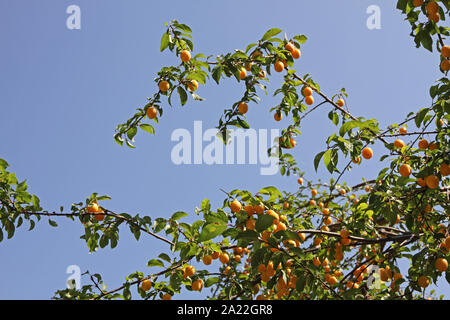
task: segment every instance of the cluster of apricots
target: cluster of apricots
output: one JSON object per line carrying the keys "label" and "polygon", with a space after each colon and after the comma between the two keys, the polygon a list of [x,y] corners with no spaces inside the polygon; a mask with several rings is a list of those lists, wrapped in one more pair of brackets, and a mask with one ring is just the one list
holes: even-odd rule
{"label": "cluster of apricots", "polygon": [[[425,9],[426,13],[429,20],[435,22],[433,23],[437,23],[440,21],[441,17],[439,11],[439,4],[434,1],[430,1],[426,4]],[[443,59],[442,59],[440,67],[445,72],[450,70],[450,46],[446,45],[444,45],[441,49],[441,54]],[[425,1],[423,0],[413,0],[413,3],[414,7],[419,7],[423,6]]]}

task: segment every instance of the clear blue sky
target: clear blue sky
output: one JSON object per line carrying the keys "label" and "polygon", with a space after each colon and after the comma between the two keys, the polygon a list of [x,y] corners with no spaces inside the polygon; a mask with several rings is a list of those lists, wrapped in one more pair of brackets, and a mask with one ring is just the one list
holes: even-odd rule
{"label": "clear blue sky", "polygon": [[[278,26],[290,35],[305,34],[309,39],[302,49],[302,56],[294,67],[300,74],[311,73],[323,90],[331,96],[344,86],[349,94],[348,105],[355,115],[379,119],[382,125],[402,120],[408,112],[430,104],[428,89],[438,77],[439,56],[414,47],[409,25],[395,8],[394,1],[381,2],[381,30],[368,30],[366,8],[377,1],[358,0],[338,1],[218,1],[70,0],[44,0],[40,1],[4,0],[0,2],[0,93],[1,105],[0,128],[0,156],[8,161],[20,179],[27,179],[31,192],[38,195],[44,208],[52,210],[83,200],[93,192],[110,195],[113,199],[102,204],[119,212],[139,213],[144,215],[168,217],[175,211],[182,210],[192,213],[204,198],[210,198],[214,207],[221,207],[224,195],[219,189],[247,189],[254,192],[265,186],[276,185],[285,190],[296,190],[296,179],[278,176],[261,176],[257,165],[175,166],[169,158],[174,143],[169,138],[175,128],[193,129],[193,120],[202,120],[205,128],[215,127],[223,109],[240,98],[243,89],[231,80],[219,87],[212,81],[197,92],[208,100],[201,102],[190,101],[182,109],[176,101],[173,109],[166,108],[155,137],[141,133],[137,136],[137,149],[121,148],[111,139],[115,125],[128,118],[156,89],[153,79],[161,66],[179,63],[173,55],[159,52],[159,41],[164,30],[164,22],[176,19],[191,26],[194,32],[194,53],[217,54],[241,48],[260,38],[267,29]],[[0,243],[0,299],[46,299],[65,286],[67,265],[77,264],[84,270],[101,273],[111,289],[121,284],[125,276],[137,270],[149,273],[146,262],[168,248],[145,235],[139,243],[123,228],[118,247],[89,254],[86,246],[79,237],[83,232],[81,224],[60,220],[58,228],[52,228],[44,221],[31,232],[27,232],[26,226],[19,229],[13,239]],[[335,131],[324,110],[313,114],[305,124],[294,152],[308,179],[330,177],[322,168],[316,175],[312,162],[314,155],[325,148],[325,138]],[[249,105],[248,119],[254,128],[275,128],[287,124],[286,120],[276,124],[267,109],[279,103],[278,98],[263,95],[263,103]],[[353,171],[348,177],[350,183],[375,176],[379,165],[376,159]],[[71,3],[81,7],[81,30],[68,30],[66,9]],[[440,291],[450,297],[450,289],[445,280],[440,280]],[[279,74],[274,76],[270,86],[273,90],[282,79]],[[198,294],[188,294],[184,298],[199,298]]]}

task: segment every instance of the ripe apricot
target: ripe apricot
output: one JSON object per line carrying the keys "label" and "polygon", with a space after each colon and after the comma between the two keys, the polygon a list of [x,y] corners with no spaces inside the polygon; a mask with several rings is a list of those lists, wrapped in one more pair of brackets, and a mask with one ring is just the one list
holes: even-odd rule
{"label": "ripe apricot", "polygon": [[350,233],[349,232],[348,230],[341,230],[340,232],[340,236],[343,238],[348,238]]}
{"label": "ripe apricot", "polygon": [[426,6],[426,10],[427,14],[436,13],[437,13],[439,9],[439,5],[435,2],[434,1],[430,1]]}
{"label": "ripe apricot", "polygon": [[448,268],[448,261],[444,258],[438,258],[435,263],[435,266],[437,270],[441,272],[445,272]]}
{"label": "ripe apricot", "polygon": [[223,264],[225,264],[229,262],[229,256],[226,252],[222,252],[219,257],[220,262]]}
{"label": "ripe apricot", "polygon": [[248,111],[248,105],[244,102],[240,102],[238,106],[238,109],[239,113],[244,114]]}
{"label": "ripe apricot", "polygon": [[300,176],[297,180],[298,184],[302,185],[303,184],[303,180]]}
{"label": "ripe apricot", "polygon": [[311,206],[315,206],[316,205],[316,201],[312,199],[309,201],[309,205]]}
{"label": "ripe apricot", "polygon": [[269,210],[265,213],[272,216],[277,220],[281,219],[280,218],[278,214],[274,211],[273,210]]}
{"label": "ripe apricot", "polygon": [[445,245],[449,251],[450,249],[450,236],[446,238],[444,244],[445,242]]}
{"label": "ripe apricot", "polygon": [[295,59],[299,59],[301,56],[301,51],[297,48],[295,48],[291,53],[293,58]]}
{"label": "ripe apricot", "polygon": [[417,179],[417,184],[422,187],[425,187],[426,185],[426,183],[424,179],[420,178]]}
{"label": "ripe apricot", "polygon": [[231,210],[233,213],[237,213],[241,211],[242,210],[242,206],[240,202],[236,199],[232,201],[230,205]]}
{"label": "ripe apricot", "polygon": [[210,255],[205,255],[203,258],[203,263],[206,265],[210,265],[212,263],[213,259],[214,258]]}
{"label": "ripe apricot", "polygon": [[362,151],[362,156],[366,159],[371,159],[373,155],[373,150],[369,147],[365,147]]}
{"label": "ripe apricot", "polygon": [[251,205],[245,205],[244,208],[245,211],[247,212],[248,216],[252,216],[255,212],[255,210],[253,206]]}
{"label": "ripe apricot", "polygon": [[101,210],[96,214],[95,215],[95,219],[99,222],[103,221],[105,217],[105,215],[103,214],[99,214],[104,212]]}
{"label": "ripe apricot", "polygon": [[296,142],[295,139],[291,138],[290,137],[289,141],[291,145],[290,149],[291,148],[292,148],[296,146]]}
{"label": "ripe apricot", "polygon": [[305,99],[305,103],[308,105],[312,105],[314,102],[314,98],[311,94],[310,96],[306,96]]}
{"label": "ripe apricot", "polygon": [[168,293],[166,293],[162,296],[162,300],[171,300],[172,296]]}
{"label": "ripe apricot", "polygon": [[318,257],[314,257],[313,260],[313,262],[314,266],[319,267],[321,264],[320,259]]}
{"label": "ripe apricot", "polygon": [[199,85],[198,81],[194,80],[190,80],[187,85],[189,91],[192,92],[197,90],[199,86]]}
{"label": "ripe apricot", "polygon": [[93,203],[87,207],[87,212],[90,213],[97,213],[100,209],[97,203]]}
{"label": "ripe apricot", "polygon": [[425,177],[425,182],[428,188],[433,189],[437,188],[439,184],[439,180],[437,176],[433,175],[432,175]]}
{"label": "ripe apricot", "polygon": [[440,172],[442,176],[446,176],[450,175],[450,166],[448,164],[444,163],[443,162],[440,166]]}
{"label": "ripe apricot", "polygon": [[182,50],[180,54],[180,58],[183,62],[187,63],[191,58],[191,53],[187,50]]}
{"label": "ripe apricot", "polygon": [[148,117],[148,118],[152,119],[156,118],[158,112],[156,108],[152,106],[148,108],[146,113]]}
{"label": "ripe apricot", "polygon": [[275,71],[280,72],[282,72],[283,71],[285,67],[282,61],[277,61],[274,65],[274,67]]}
{"label": "ripe apricot", "polygon": [[311,192],[312,196],[315,197],[318,193],[316,189],[312,189]]}
{"label": "ripe apricot", "polygon": [[145,291],[151,290],[150,289],[152,285],[151,281],[148,279],[144,279],[146,280],[143,280],[141,284],[141,288]]}
{"label": "ripe apricot", "polygon": [[448,45],[444,45],[441,49],[441,55],[445,58],[450,58],[450,46]]}
{"label": "ripe apricot", "polygon": [[249,62],[251,63],[247,63],[245,67],[246,71],[251,71],[251,68],[253,64],[253,62]]}
{"label": "ripe apricot", "polygon": [[195,291],[201,291],[203,287],[203,281],[202,279],[198,279],[194,281],[192,285],[192,290]]}
{"label": "ripe apricot", "polygon": [[413,6],[416,7],[422,6],[424,2],[424,0],[413,0]]}
{"label": "ripe apricot", "polygon": [[313,93],[313,91],[311,87],[306,87],[303,89],[303,93],[305,97],[307,96],[311,96]]}
{"label": "ripe apricot", "polygon": [[438,147],[438,145],[436,143],[432,142],[431,142],[428,147],[429,150],[432,151],[437,149]]}
{"label": "ripe apricot", "polygon": [[403,135],[407,133],[407,129],[404,127],[400,127],[399,132],[399,133]]}
{"label": "ripe apricot", "polygon": [[281,112],[277,111],[276,113],[275,111],[274,118],[276,122],[277,120],[277,122],[281,120],[282,119],[282,115]]}
{"label": "ripe apricot", "polygon": [[259,215],[263,213],[264,213],[265,208],[264,204],[260,203],[262,204],[256,205],[254,207],[255,212]]}
{"label": "ripe apricot", "polygon": [[247,76],[247,72],[245,68],[241,68],[240,71],[240,79],[242,80],[246,78]]}
{"label": "ripe apricot", "polygon": [[169,82],[165,80],[162,80],[159,84],[159,88],[161,92],[167,92],[169,90],[170,86]]}
{"label": "ripe apricot", "polygon": [[327,281],[330,285],[334,285],[338,283],[338,281],[336,277],[334,276],[330,276]]}
{"label": "ripe apricot", "polygon": [[220,254],[220,252],[216,251],[215,250],[212,254],[212,258],[215,259],[219,258]]}
{"label": "ripe apricot", "polygon": [[449,71],[450,69],[450,60],[446,59],[445,59],[441,62],[440,66],[443,71]]}
{"label": "ripe apricot", "polygon": [[287,228],[285,224],[281,222],[279,223],[278,223],[276,228],[274,232],[285,231]]}
{"label": "ripe apricot", "polygon": [[291,52],[292,54],[292,51],[296,48],[294,44],[292,42],[288,42],[285,46],[285,49]]}
{"label": "ripe apricot", "polygon": [[349,238],[341,238],[340,241],[341,244],[345,246],[346,246],[350,245],[351,241]]}
{"label": "ripe apricot", "polygon": [[339,99],[338,99],[336,103],[339,107],[343,107],[345,104],[344,100],[341,98]]}
{"label": "ripe apricot", "polygon": [[399,169],[399,171],[402,177],[409,177],[409,176],[411,173],[411,167],[407,164],[402,164]]}
{"label": "ripe apricot", "polygon": [[428,141],[425,139],[421,139],[418,144],[419,148],[422,149],[427,149],[429,145]]}
{"label": "ripe apricot", "polygon": [[420,276],[418,279],[418,285],[423,288],[424,288],[428,287],[429,283],[429,281],[428,277],[424,276]]}
{"label": "ripe apricot", "polygon": [[249,230],[254,230],[256,225],[256,220],[251,218],[247,220],[246,223],[246,228]]}
{"label": "ripe apricot", "polygon": [[394,141],[394,147],[397,148],[403,148],[405,145],[404,141],[400,139],[398,139]]}
{"label": "ripe apricot", "polygon": [[196,271],[195,268],[195,267],[189,265],[185,267],[184,272],[184,278],[186,278],[194,275]]}

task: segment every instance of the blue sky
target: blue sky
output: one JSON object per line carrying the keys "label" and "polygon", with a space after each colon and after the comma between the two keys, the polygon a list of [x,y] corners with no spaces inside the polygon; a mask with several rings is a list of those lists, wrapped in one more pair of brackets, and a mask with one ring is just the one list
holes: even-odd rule
{"label": "blue sky", "polygon": [[[330,96],[344,86],[349,94],[348,104],[353,114],[378,119],[382,125],[401,121],[408,112],[430,104],[428,89],[439,76],[439,55],[414,47],[409,25],[392,2],[381,2],[381,30],[368,30],[366,8],[377,2],[364,0],[332,1],[192,1],[44,0],[40,1],[4,0],[0,3],[0,91],[1,107],[0,128],[0,157],[8,161],[20,179],[27,179],[31,192],[38,195],[44,208],[52,210],[83,200],[93,192],[110,195],[113,199],[102,205],[118,211],[166,218],[179,209],[192,213],[204,198],[209,198],[214,208],[221,206],[225,195],[219,190],[245,189],[255,192],[264,186],[275,185],[284,190],[296,190],[296,178],[260,175],[258,165],[174,165],[169,156],[175,143],[170,140],[171,133],[179,127],[192,131],[194,120],[202,120],[204,128],[215,128],[223,109],[238,100],[243,91],[234,81],[226,81],[219,87],[212,81],[198,90],[198,94],[207,99],[202,102],[189,101],[183,108],[175,101],[173,109],[164,104],[165,111],[155,136],[141,133],[137,136],[137,149],[120,148],[112,139],[114,127],[125,120],[157,90],[153,79],[161,66],[179,63],[172,54],[159,52],[159,43],[166,22],[175,19],[193,28],[195,53],[218,54],[241,48],[260,38],[271,27],[281,28],[290,36],[303,33],[309,37],[295,66],[300,75],[311,73],[313,77]],[[65,286],[67,266],[75,264],[85,271],[100,272],[111,289],[121,284],[126,275],[137,270],[150,274],[145,262],[167,249],[165,245],[144,236],[139,243],[124,228],[118,248],[112,250],[107,248],[90,255],[79,236],[83,233],[82,225],[61,219],[58,228],[52,228],[44,221],[29,233],[23,226],[11,240],[0,243],[0,299],[46,299]],[[325,140],[335,129],[327,118],[328,108],[312,114],[303,127],[303,135],[298,138],[294,154],[308,179],[330,178],[322,168],[315,174],[312,163],[314,155],[325,148]],[[261,93],[262,103],[249,105],[248,120],[254,128],[280,128],[288,122],[275,123],[268,110],[279,102],[279,98]],[[381,166],[374,160],[353,171],[346,180],[351,183],[359,182],[361,177],[372,178]],[[68,30],[66,8],[73,3],[81,7],[81,30]],[[445,280],[440,280],[438,292],[450,295],[450,289]],[[281,83],[282,75],[275,74],[268,88],[274,89]],[[184,293],[181,297],[198,298],[198,294]],[[374,146],[375,153],[383,149]]]}

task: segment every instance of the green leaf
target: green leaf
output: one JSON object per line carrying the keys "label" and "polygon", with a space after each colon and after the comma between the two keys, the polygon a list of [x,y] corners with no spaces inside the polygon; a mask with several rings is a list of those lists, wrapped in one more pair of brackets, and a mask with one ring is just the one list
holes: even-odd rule
{"label": "green leaf", "polygon": [[215,80],[218,85],[219,83],[219,81],[223,70],[221,66],[219,66],[214,68],[213,68],[212,72],[212,76],[214,80]]}
{"label": "green leaf", "polygon": [[337,161],[337,154],[336,150],[332,149],[330,149],[326,151],[323,157],[324,161],[324,163],[330,173],[333,173],[336,167]]}
{"label": "green leaf", "polygon": [[139,127],[143,130],[151,134],[155,134],[155,132],[154,127],[149,124],[141,124]]}
{"label": "green leaf", "polygon": [[123,291],[123,296],[125,300],[130,300],[131,298],[131,292],[129,288],[129,284],[126,286],[125,287]]}
{"label": "green leaf", "polygon": [[261,40],[264,41],[265,41],[280,33],[282,30],[277,28],[273,28],[271,29],[266,32]]}
{"label": "green leaf", "polygon": [[264,215],[260,215],[257,220],[256,223],[255,227],[258,232],[261,232],[265,230],[270,227],[273,223],[274,218],[272,215],[266,214],[262,214]]}
{"label": "green leaf", "polygon": [[178,29],[184,32],[188,33],[192,33],[192,31],[190,27],[185,24],[181,24],[175,23],[174,26]]}
{"label": "green leaf", "polygon": [[57,227],[58,225],[56,222],[50,219],[48,221],[51,226],[53,227]]}
{"label": "green leaf", "polygon": [[167,33],[168,32],[164,33],[161,39],[160,48],[161,53],[163,51],[169,46],[170,40],[169,34]]}
{"label": "green leaf", "polygon": [[236,238],[237,239],[255,240],[258,238],[258,233],[256,231],[252,230],[245,230],[247,231],[239,232]]}
{"label": "green leaf", "polygon": [[211,207],[209,199],[204,199],[201,203],[201,211],[206,212],[204,213],[208,213],[210,211]]}
{"label": "green leaf", "polygon": [[161,253],[158,257],[170,263],[171,261],[170,257],[166,254],[165,253]]}
{"label": "green leaf", "polygon": [[179,212],[175,212],[172,216],[171,219],[176,221],[177,220],[178,220],[184,217],[188,216],[188,213],[180,211],[177,211]]}
{"label": "green leaf", "polygon": [[397,9],[402,10],[402,12],[405,12],[408,1],[409,0],[399,0],[397,4]]}
{"label": "green leaf", "polygon": [[136,127],[132,127],[127,131],[127,135],[130,140],[132,140],[137,133],[137,129]]}
{"label": "green leaf", "polygon": [[164,267],[164,265],[162,261],[158,259],[152,259],[148,261],[147,266],[150,267]]}
{"label": "green leaf", "polygon": [[122,138],[120,133],[116,133],[114,136],[114,138],[115,142],[121,146],[123,146],[123,138]]}
{"label": "green leaf", "polygon": [[415,118],[415,123],[418,128],[419,128],[423,120],[427,114],[429,110],[428,108],[422,108],[417,114]]}
{"label": "green leaf", "polygon": [[323,152],[321,152],[316,155],[314,159],[314,166],[316,171],[316,173],[320,162],[322,158],[325,153],[325,151]]}
{"label": "green leaf", "polygon": [[304,289],[306,284],[306,277],[304,276],[299,276],[296,285],[296,290],[299,292],[303,292]]}
{"label": "green leaf", "polygon": [[209,287],[219,282],[220,280],[220,278],[218,277],[211,277],[206,280],[205,287]]}
{"label": "green leaf", "polygon": [[260,264],[262,263],[265,255],[268,251],[267,247],[263,247],[256,250],[252,256],[251,260],[251,264],[253,268],[255,268]]}
{"label": "green leaf", "polygon": [[432,52],[433,41],[429,33],[427,32],[422,32],[421,35],[421,43],[423,47],[431,52]]}
{"label": "green leaf", "polygon": [[177,87],[177,91],[178,91],[180,97],[180,101],[182,106],[187,102],[187,94],[185,90],[181,87]]}
{"label": "green leaf", "polygon": [[345,122],[341,127],[339,131],[339,134],[342,136],[344,136],[346,133],[354,128],[359,127],[362,125],[362,122],[357,120],[353,120],[351,121]]}
{"label": "green leaf", "polygon": [[305,43],[307,41],[307,37],[304,35],[297,35],[292,38],[301,44]]}
{"label": "green leaf", "polygon": [[199,242],[203,242],[214,238],[220,235],[226,230],[227,226],[223,224],[213,223],[209,223],[211,224],[208,224],[203,227],[198,240]]}

